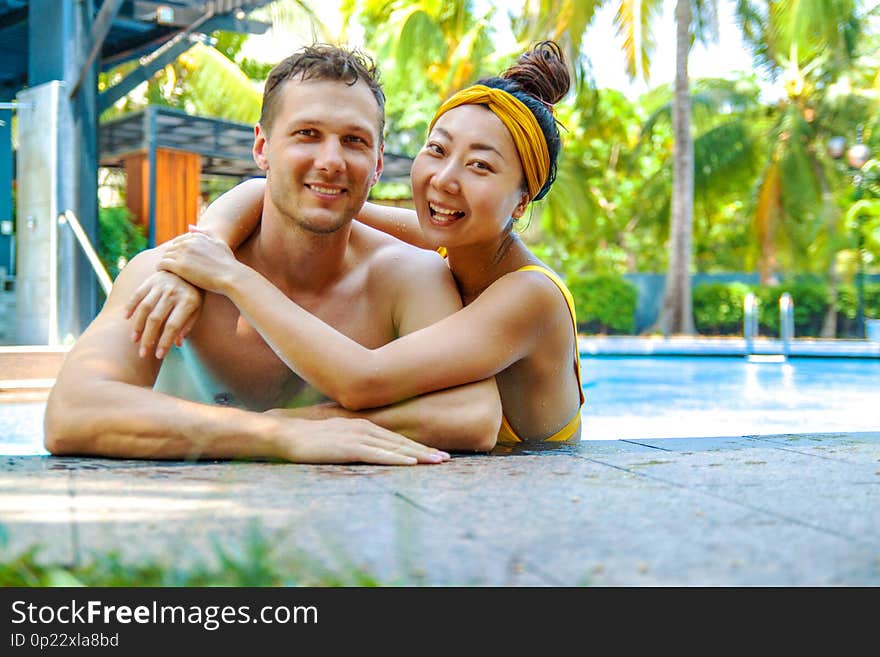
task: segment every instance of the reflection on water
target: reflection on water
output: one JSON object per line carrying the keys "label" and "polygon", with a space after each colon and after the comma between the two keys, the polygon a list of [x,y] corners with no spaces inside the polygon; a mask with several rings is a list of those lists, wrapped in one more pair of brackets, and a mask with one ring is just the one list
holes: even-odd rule
{"label": "reflection on water", "polygon": [[582,371],[587,397],[582,438],[589,440],[753,435],[880,430],[880,359],[858,359],[795,358],[784,362],[762,362],[730,357],[604,357],[582,359]]}
{"label": "reflection on water", "polygon": [[49,455],[42,445],[43,437],[43,415],[45,407],[45,402],[33,402],[31,403],[10,403],[0,404],[0,454],[11,455]]}

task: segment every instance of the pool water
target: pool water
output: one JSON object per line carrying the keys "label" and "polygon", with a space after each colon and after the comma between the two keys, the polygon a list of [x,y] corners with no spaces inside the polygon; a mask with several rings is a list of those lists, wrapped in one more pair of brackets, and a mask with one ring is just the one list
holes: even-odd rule
{"label": "pool water", "polygon": [[582,376],[587,402],[583,414],[582,439],[618,439],[755,435],[880,430],[880,359],[858,359],[795,358],[784,362],[750,362],[740,357],[598,357],[582,359]]}
{"label": "pool water", "polygon": [[0,404],[0,455],[23,455],[48,454],[42,445],[43,435],[43,415],[46,403],[8,403]]}
{"label": "pool water", "polygon": [[[867,431],[880,431],[880,359],[797,358],[783,362],[748,362],[745,358],[719,357],[626,357],[582,357],[582,379],[587,400],[583,413],[582,439],[589,440],[638,439]],[[42,419],[45,403],[0,404],[0,454],[15,455],[47,454],[42,445]]]}

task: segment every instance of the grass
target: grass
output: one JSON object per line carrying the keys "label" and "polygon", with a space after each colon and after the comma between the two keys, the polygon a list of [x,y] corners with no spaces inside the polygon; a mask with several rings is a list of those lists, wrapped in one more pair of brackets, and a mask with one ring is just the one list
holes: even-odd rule
{"label": "grass", "polygon": [[285,552],[285,559],[280,559],[271,546],[282,544],[277,538],[268,536],[257,523],[252,523],[240,544],[224,547],[215,539],[212,546],[213,559],[185,567],[163,560],[150,560],[133,563],[125,561],[117,551],[95,554],[83,564],[52,564],[41,558],[42,547],[37,545],[15,555],[8,555],[9,537],[7,530],[0,524],[0,587],[94,586],[99,587],[189,587],[212,586],[247,587],[309,586],[353,586],[362,587],[384,585],[364,569],[347,564],[341,569],[333,570],[306,554]]}

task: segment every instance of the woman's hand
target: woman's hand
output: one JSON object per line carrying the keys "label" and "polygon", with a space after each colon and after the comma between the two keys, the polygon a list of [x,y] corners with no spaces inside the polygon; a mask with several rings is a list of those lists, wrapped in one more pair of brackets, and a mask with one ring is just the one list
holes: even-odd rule
{"label": "woman's hand", "polygon": [[132,319],[133,331],[131,336],[132,342],[140,342],[140,357],[144,357],[155,348],[155,357],[161,360],[168,352],[173,344],[180,346],[198,318],[201,309],[203,297],[202,291],[175,275],[165,271],[157,271],[148,277],[135,291],[125,307],[125,317]]}
{"label": "woman's hand", "polygon": [[223,294],[223,283],[239,264],[230,248],[226,243],[206,232],[191,226],[190,232],[179,236],[169,242],[162,258],[157,265],[157,269],[167,271],[177,275],[194,285],[208,291]]}
{"label": "woman's hand", "polygon": [[321,464],[360,463],[395,465],[437,464],[447,462],[451,457],[448,453],[413,441],[393,431],[388,430],[365,419],[336,417],[319,420],[298,419],[297,409],[274,409],[264,413],[276,418],[280,423],[276,438],[281,457],[292,462]]}

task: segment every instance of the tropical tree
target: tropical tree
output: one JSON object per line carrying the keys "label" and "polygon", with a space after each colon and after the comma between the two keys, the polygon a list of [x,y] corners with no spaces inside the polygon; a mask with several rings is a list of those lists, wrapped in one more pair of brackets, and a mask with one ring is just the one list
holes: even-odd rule
{"label": "tropical tree", "polygon": [[691,334],[695,332],[693,318],[690,279],[690,261],[692,252],[693,220],[693,143],[690,118],[691,108],[687,64],[691,41],[690,26],[692,14],[691,9],[691,0],[677,0],[675,9],[676,37],[676,66],[673,115],[674,153],[672,208],[670,220],[669,263],[661,310],[656,325],[663,334],[674,333]]}
{"label": "tropical tree", "polygon": [[661,309],[655,327],[665,335],[671,333],[694,334],[694,328],[690,281],[693,231],[694,161],[693,138],[691,132],[691,107],[688,71],[688,60],[690,49],[696,37],[704,41],[717,32],[715,0],[677,0],[675,8],[676,38],[676,69],[674,87],[673,123],[674,141],[672,210],[670,217],[669,262]]}
{"label": "tropical tree", "polygon": [[[687,68],[687,57],[694,37],[705,40],[715,34],[715,0],[679,0],[676,5],[677,43],[674,125],[675,147],[673,174],[674,184],[669,245],[669,266],[663,304],[657,326],[662,332],[693,333],[692,305],[690,298],[690,276],[693,200],[693,146],[690,134],[690,116]],[[594,16],[596,8],[605,3],[600,0],[589,2],[537,0],[526,3],[518,36],[533,39],[536,33],[546,33],[550,28],[557,39],[563,38],[572,50],[578,53],[584,32]],[[654,44],[652,21],[663,3],[658,0],[615,0],[617,9],[615,18],[618,34],[622,36],[628,72],[632,78],[641,77],[647,80],[650,72],[650,57]],[[530,7],[539,11],[529,12]]]}
{"label": "tropical tree", "polygon": [[430,119],[440,102],[460,88],[493,71],[497,56],[492,41],[491,18],[495,9],[488,8],[478,16],[473,0],[342,0],[341,11],[344,28],[350,31],[357,27],[363,30],[366,49],[374,54],[381,67],[387,100],[387,141],[389,150],[413,156],[422,145]]}
{"label": "tropical tree", "polygon": [[762,140],[765,145],[765,159],[753,214],[757,267],[763,283],[773,282],[781,271],[822,272],[827,278],[832,297],[822,334],[834,337],[836,317],[834,310],[839,280],[837,254],[847,243],[841,212],[842,198],[835,198],[835,190],[846,189],[845,174],[830,158],[825,144],[835,134],[855,138],[855,126],[871,121],[871,100],[865,89],[874,85],[867,71],[877,72],[876,61],[872,67],[865,59],[876,56],[869,45],[861,43],[866,17],[858,0],[831,0],[820,3],[794,2],[770,3],[738,0],[737,11],[746,43],[750,46],[757,65],[782,84],[784,94],[770,110],[767,127]]}
{"label": "tropical tree", "polygon": [[[694,185],[693,206],[693,264],[696,271],[732,271],[745,269],[749,235],[746,222],[747,194],[754,185],[762,152],[759,147],[761,132],[758,128],[766,112],[759,99],[760,89],[753,76],[736,79],[700,79],[692,81],[690,95],[692,124]],[[645,96],[645,102],[650,112],[642,126],[638,151],[654,151],[658,163],[651,168],[643,167],[641,172],[647,181],[637,201],[643,218],[641,226],[658,232],[656,244],[669,242],[673,152],[672,121],[674,99],[672,90],[662,87]],[[666,266],[666,260],[653,264],[655,270]]]}

